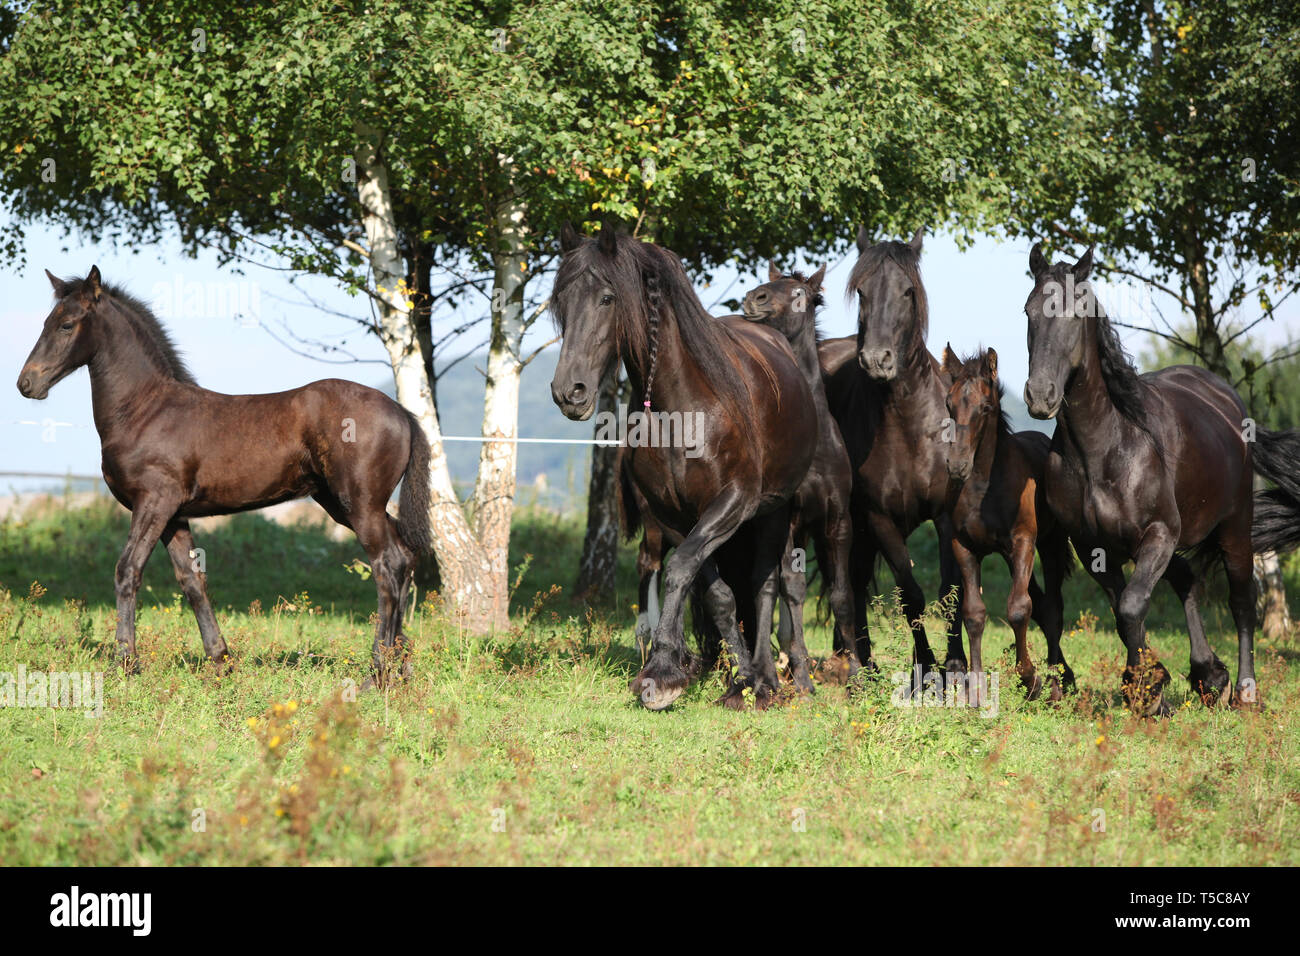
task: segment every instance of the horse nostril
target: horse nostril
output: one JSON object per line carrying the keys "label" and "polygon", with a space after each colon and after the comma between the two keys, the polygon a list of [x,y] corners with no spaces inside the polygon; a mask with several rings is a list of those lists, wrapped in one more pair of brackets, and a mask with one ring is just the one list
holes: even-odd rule
{"label": "horse nostril", "polygon": [[19,379],[18,388],[21,394],[25,396],[29,394],[32,389],[30,376],[24,376]]}
{"label": "horse nostril", "polygon": [[586,388],[585,383],[578,382],[573,385],[569,392],[568,399],[571,403],[576,404],[586,399]]}

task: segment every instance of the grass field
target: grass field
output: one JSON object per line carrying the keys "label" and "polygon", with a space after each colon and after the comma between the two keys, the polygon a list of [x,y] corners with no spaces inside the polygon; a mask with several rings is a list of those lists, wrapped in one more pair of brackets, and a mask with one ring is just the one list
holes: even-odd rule
{"label": "grass field", "polygon": [[[1082,572],[1069,582],[1065,649],[1081,688],[1060,706],[1026,702],[1008,677],[1001,682],[998,713],[894,706],[887,677],[849,701],[840,686],[770,711],[733,713],[711,705],[722,688],[715,673],[662,714],[644,711],[626,688],[640,661],[631,634],[632,552],[624,553],[618,595],[589,612],[567,598],[583,533],[579,521],[537,511],[518,515],[511,561],[521,568],[512,632],[488,640],[465,636],[421,595],[413,623],[415,678],[390,692],[347,693],[366,678],[375,601],[372,583],[344,569],[361,551],[310,527],[283,527],[246,515],[195,536],[206,554],[210,591],[239,668],[223,678],[203,663],[196,625],[160,552],[147,567],[137,634],[144,672],[126,679],[113,667],[112,569],[128,526],[125,515],[108,504],[73,510],[54,507],[0,524],[0,670],[103,672],[103,714],[94,720],[72,709],[7,707],[0,712],[0,856],[6,864],[786,864],[1300,864],[1300,655],[1295,642],[1260,642],[1256,653],[1265,712],[1208,711],[1187,698],[1187,646],[1180,608],[1163,590],[1151,613],[1152,642],[1175,677],[1171,720],[1133,720],[1119,705],[1120,646],[1099,594]],[[1011,675],[1011,633],[1002,621],[1006,573],[988,562],[986,667]],[[876,656],[886,673],[907,668],[910,640],[895,614],[875,614]],[[1211,641],[1235,674],[1235,644],[1221,595],[1205,600]],[[935,593],[933,534],[926,527],[912,541],[927,593]],[[814,653],[826,653],[829,633],[818,625],[809,633]],[[1046,655],[1041,635],[1033,630],[1036,660]]]}

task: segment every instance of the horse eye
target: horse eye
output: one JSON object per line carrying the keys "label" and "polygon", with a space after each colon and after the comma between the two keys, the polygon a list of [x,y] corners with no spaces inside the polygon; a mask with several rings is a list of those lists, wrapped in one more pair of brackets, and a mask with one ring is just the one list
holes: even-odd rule
{"label": "horse eye", "polygon": [[601,297],[600,304],[603,306],[608,306],[614,303],[614,296],[610,294],[606,294]]}
{"label": "horse eye", "polygon": [[914,293],[914,288],[910,287],[905,290],[904,295],[907,297],[913,297]]}
{"label": "horse eye", "polygon": [[69,332],[73,331],[74,327],[74,323],[69,321],[64,323],[60,326],[60,330],[64,332]]}

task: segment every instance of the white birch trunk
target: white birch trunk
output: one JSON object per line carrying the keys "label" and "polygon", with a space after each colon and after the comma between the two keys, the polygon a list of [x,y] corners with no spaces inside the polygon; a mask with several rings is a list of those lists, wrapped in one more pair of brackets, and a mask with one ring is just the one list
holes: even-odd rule
{"label": "white birch trunk", "polygon": [[516,486],[517,464],[517,443],[490,439],[518,437],[518,410],[522,365],[520,353],[524,331],[523,305],[528,263],[528,234],[525,203],[512,198],[503,201],[496,211],[496,241],[494,285],[492,295],[492,326],[487,364],[482,432],[484,438],[473,500],[474,531],[491,562],[493,589],[508,601],[509,582],[508,549]]}
{"label": "white birch trunk", "polygon": [[477,633],[507,626],[508,620],[496,610],[504,605],[504,597],[493,592],[491,564],[469,527],[452,483],[430,387],[411,314],[410,291],[405,288],[405,268],[400,252],[386,167],[377,149],[378,132],[358,125],[358,146],[355,154],[358,170],[358,189],[374,284],[379,298],[380,335],[393,367],[397,401],[416,416],[430,444],[429,476],[430,506],[429,522],[442,584],[442,593],[469,630]]}

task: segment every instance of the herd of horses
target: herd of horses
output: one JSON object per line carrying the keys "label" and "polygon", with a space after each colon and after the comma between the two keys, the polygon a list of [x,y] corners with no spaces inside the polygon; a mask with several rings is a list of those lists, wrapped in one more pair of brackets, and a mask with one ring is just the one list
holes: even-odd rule
{"label": "herd of horses", "polygon": [[[822,341],[815,320],[824,272],[781,274],[746,294],[741,315],[716,318],[703,307],[676,254],[607,227],[587,238],[565,225],[551,303],[563,342],[551,395],[567,418],[586,420],[620,362],[639,408],[703,420],[702,454],[658,442],[620,449],[620,499],[628,533],[642,530],[639,636],[650,650],[631,687],[648,709],[668,708],[725,646],[732,665],[726,706],[769,705],[782,691],[770,638],[775,622],[795,690],[812,692],[811,661],[803,638],[804,566],[791,558],[812,541],[834,622],[833,655],[848,682],[875,666],[868,623],[868,593],[879,557],[892,569],[914,640],[914,665],[926,674],[939,668],[922,623],[926,604],[908,553],[907,536],[928,520],[939,533],[942,595],[956,597],[941,674],[981,704],[983,682],[981,560],[1000,553],[1012,574],[1007,616],[1016,637],[1016,673],[1030,695],[1060,699],[1075,679],[1062,654],[1062,585],[1077,552],[1110,601],[1127,655],[1121,690],[1135,713],[1165,714],[1168,673],[1146,646],[1145,620],[1154,586],[1164,577],[1184,604],[1190,641],[1190,684],[1205,704],[1259,705],[1253,662],[1255,607],[1252,555],[1300,547],[1300,433],[1255,429],[1234,389],[1203,369],[1182,365],[1139,376],[1089,286],[1092,249],[1074,263],[1049,263],[1035,244],[1028,261],[1034,284],[1026,302],[1030,372],[1024,395],[1031,416],[1057,420],[1054,436],[1012,431],[1003,412],[996,351],[936,360],[927,349],[928,306],[919,268],[922,238],[872,243],[862,229],[847,292],[858,304],[858,334]],[[230,664],[192,542],[190,518],[249,510],[310,494],[338,522],[354,530],[371,563],[379,598],[372,662],[377,683],[409,670],[402,626],[416,558],[430,551],[430,448],[415,417],[377,390],[336,379],[266,395],[225,395],[198,387],[149,308],[92,270],[84,279],[49,278],[57,299],[17,380],[21,395],[42,400],[59,380],[87,365],[106,485],[131,514],[130,531],[115,572],[118,654],[134,667],[136,600],[145,561],[161,539],[198,623],[206,654],[221,667]],[[1207,642],[1196,601],[1197,583],[1217,560],[1225,569],[1239,649],[1237,685]],[[1046,675],[1037,674],[1027,644],[1028,621],[1037,621],[1048,643]],[[692,653],[685,636],[686,602],[692,599],[704,654]],[[386,511],[400,481],[399,516]],[[1275,486],[1254,494],[1255,473]],[[1044,583],[1033,577],[1036,552]]]}
{"label": "herd of horses", "polygon": [[[607,227],[587,238],[564,226],[552,307],[563,342],[551,396],[565,416],[580,421],[593,414],[602,382],[622,363],[636,404],[663,412],[705,412],[704,455],[690,459],[672,447],[636,445],[620,449],[624,529],[642,532],[639,637],[650,649],[631,687],[649,709],[668,708],[725,644],[733,674],[723,705],[771,704],[782,691],[770,638],[780,600],[779,640],[796,690],[813,689],[802,627],[805,574],[793,558],[810,537],[830,596],[834,654],[852,679],[863,669],[875,670],[867,614],[874,565],[881,556],[893,572],[914,641],[914,666],[927,674],[939,667],[922,623],[926,603],[907,550],[907,536],[928,519],[939,532],[942,596],[956,595],[941,678],[961,685],[973,705],[987,692],[980,645],[986,619],[980,579],[982,558],[1000,553],[1013,577],[1006,613],[1016,641],[1016,672],[1029,696],[1059,700],[1075,681],[1060,647],[1064,618],[1062,586],[1077,553],[1110,602],[1127,655],[1120,689],[1129,708],[1144,715],[1166,715],[1169,673],[1147,646],[1145,621],[1156,582],[1166,579],[1184,606],[1190,642],[1190,685],[1205,705],[1259,706],[1253,659],[1255,551],[1288,551],[1300,544],[1300,433],[1257,429],[1232,387],[1200,367],[1177,366],[1140,376],[1091,290],[1092,248],[1075,263],[1049,263],[1036,243],[1028,259],[1033,285],[1025,304],[1030,360],[1024,400],[1032,417],[1057,420],[1053,436],[1012,430],[1002,410],[997,353],[988,348],[962,361],[947,347],[940,362],[927,350],[928,306],[919,268],[922,240],[872,242],[862,229],[847,291],[858,303],[858,334],[821,341],[815,326],[824,268],[809,277],[770,267],[770,281],[745,295],[741,315],[713,318],[700,303],[677,255]],[[1219,561],[1225,571],[1239,650],[1237,684],[1207,642],[1196,599],[1197,583]],[[1039,623],[1048,644],[1046,675],[1037,674],[1026,640],[1029,620]],[[687,598],[694,598],[703,654],[693,654],[684,636]],[[1276,485],[1257,495],[1252,488],[1256,472]],[[1042,568],[1042,586],[1033,578],[1035,552]]]}

